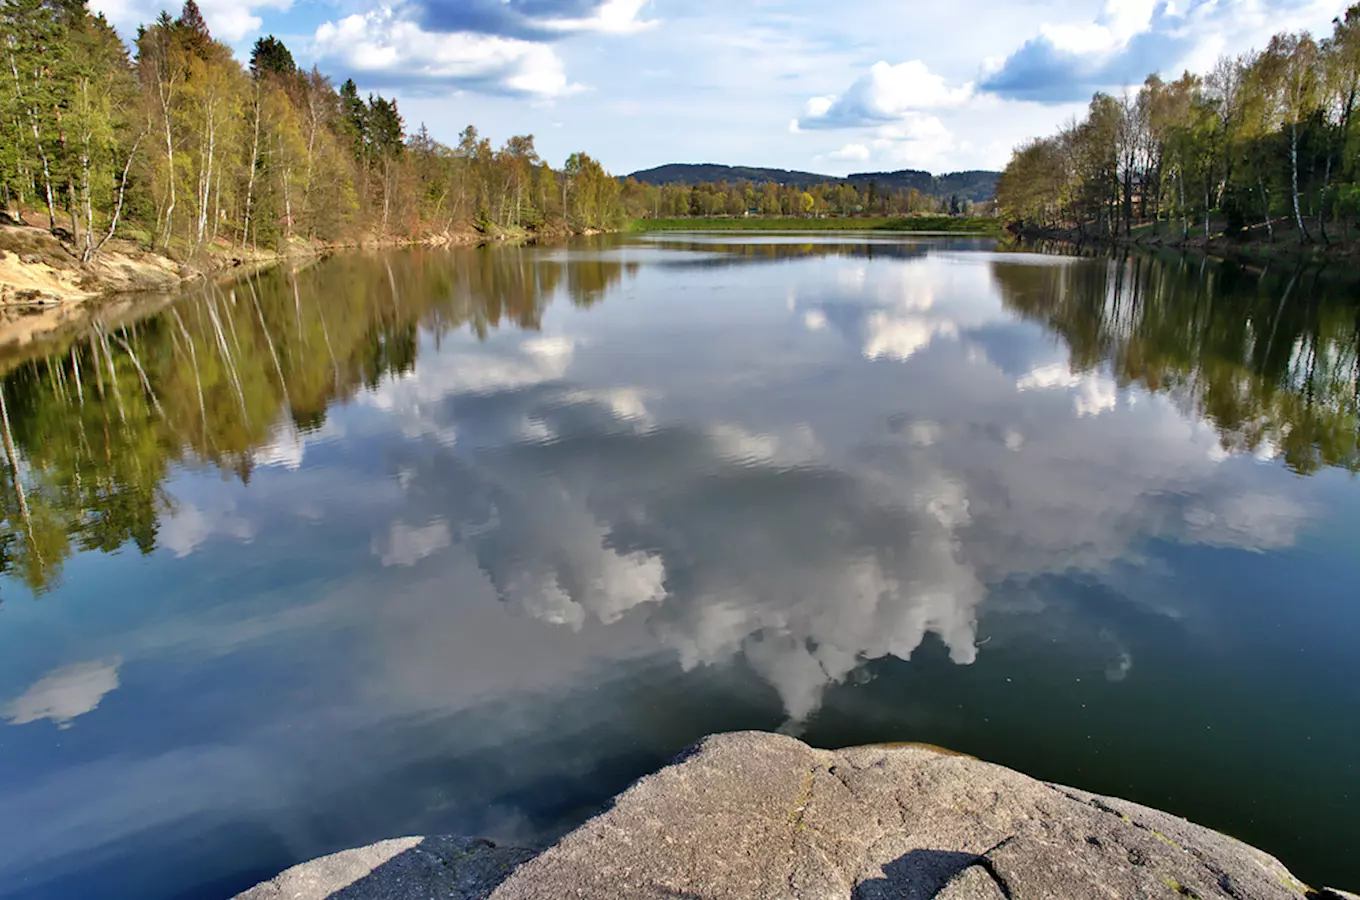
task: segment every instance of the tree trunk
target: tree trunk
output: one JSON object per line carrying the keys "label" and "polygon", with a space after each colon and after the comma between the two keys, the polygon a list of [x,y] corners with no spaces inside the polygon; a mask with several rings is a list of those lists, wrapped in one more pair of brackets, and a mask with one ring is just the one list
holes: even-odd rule
{"label": "tree trunk", "polygon": [[1263,176],[1258,175],[1258,187],[1262,198],[1264,223],[1266,225],[1269,242],[1273,243],[1274,238],[1273,223],[1270,213],[1269,198],[1264,183]]}
{"label": "tree trunk", "polygon": [[41,160],[43,177],[44,196],[49,222],[49,231],[55,233],[55,206],[49,160],[39,133],[39,127],[37,121],[36,114],[31,114],[33,120],[32,125],[36,146]]}
{"label": "tree trunk", "polygon": [[1329,187],[1332,164],[1332,155],[1329,148],[1327,156],[1323,183],[1320,193],[1317,217],[1319,232],[1324,244],[1330,244],[1330,240],[1327,234],[1325,218],[1326,200]]}
{"label": "tree trunk", "polygon": [[71,223],[72,246],[77,249],[81,243],[81,231],[79,226],[80,216],[80,205],[77,200],[74,183],[68,180],[67,185],[67,205]]}
{"label": "tree trunk", "polygon": [[169,196],[165,214],[165,228],[163,246],[168,249],[173,230],[173,214],[176,204],[176,181],[173,134],[170,107],[174,88],[160,79],[158,74],[158,95],[161,107],[167,156]]}
{"label": "tree trunk", "polygon": [[1302,243],[1306,239],[1311,240],[1305,228],[1300,207],[1300,194],[1298,184],[1298,153],[1297,149],[1298,139],[1298,131],[1297,122],[1291,122],[1290,134],[1291,187],[1293,208],[1297,227],[1299,231],[1299,242]]}
{"label": "tree trunk", "polygon": [[371,220],[370,167],[370,162],[366,153],[361,155],[359,160],[362,172],[362,185],[360,195],[360,214],[364,217],[365,227]]}
{"label": "tree trunk", "polygon": [[[173,234],[173,215],[177,202],[174,133],[172,118],[172,109],[175,89],[173,72],[169,70],[166,58],[165,36],[161,35],[158,44],[158,52],[154,59],[156,83],[156,97],[161,117],[167,164],[168,195],[164,216],[163,246],[168,248]],[[159,216],[156,227],[161,228]]]}
{"label": "tree trunk", "polygon": [[82,100],[85,110],[85,126],[82,134],[80,163],[82,176],[81,204],[85,219],[85,232],[81,255],[82,261],[89,261],[93,255],[94,245],[93,233],[94,229],[91,180],[91,131],[89,123],[88,79],[81,79]]}
{"label": "tree trunk", "polygon": [[221,195],[222,173],[223,166],[219,166],[216,181],[216,185],[214,193],[214,199],[212,223],[212,227],[209,238],[209,244],[215,243],[219,231],[219,226],[222,218],[221,211]]}
{"label": "tree trunk", "polygon": [[309,88],[308,99],[309,123],[309,129],[302,204],[307,220],[307,232],[309,240],[315,237],[315,216],[312,199],[314,160],[314,152],[316,137],[319,127],[319,116],[315,88]]}
{"label": "tree trunk", "polygon": [[1182,221],[1182,241],[1188,240],[1188,210],[1186,206],[1184,186],[1184,174],[1182,169],[1178,165],[1177,174],[1177,180],[1179,199],[1179,204]]}
{"label": "tree trunk", "polygon": [[293,217],[291,199],[291,168],[284,168],[283,173],[284,197],[285,214],[286,240],[291,241],[293,234]]}
{"label": "tree trunk", "polygon": [[1132,218],[1133,214],[1132,179],[1132,168],[1126,158],[1123,185],[1123,201],[1122,205],[1123,211],[1124,233],[1126,237],[1131,235]]}
{"label": "tree trunk", "polygon": [[1205,231],[1204,238],[1205,246],[1208,247],[1212,239],[1210,227],[1211,195],[1211,186],[1207,179],[1205,184],[1204,205],[1204,223]]}
{"label": "tree trunk", "polygon": [[216,146],[217,124],[216,114],[217,108],[215,94],[205,106],[205,132],[207,140],[207,154],[201,170],[198,218],[196,237],[196,246],[201,249],[205,237],[208,218],[208,211],[211,198],[214,159]]}
{"label": "tree trunk", "polygon": [[25,103],[22,83],[12,50],[8,55],[15,88],[15,97],[26,112],[36,147],[42,166],[46,205],[49,219],[49,232],[55,232],[55,208],[49,162],[41,136],[37,105]]}
{"label": "tree trunk", "polygon": [[385,155],[383,159],[383,205],[381,229],[383,238],[388,234],[388,227],[390,207],[389,203],[390,197],[390,157]]}
{"label": "tree trunk", "polygon": [[284,200],[285,224],[285,241],[291,241],[292,235],[291,175],[291,166],[281,163],[286,157],[283,146],[281,133],[278,137],[277,152],[280,163],[280,171]]}
{"label": "tree trunk", "polygon": [[260,128],[260,116],[259,89],[257,84],[253,107],[254,111],[254,117],[252,146],[248,174],[248,181],[244,207],[244,217],[241,241],[241,249],[244,253],[250,229],[252,213],[253,189],[258,161],[259,134]]}
{"label": "tree trunk", "polygon": [[123,170],[113,214],[111,218],[108,230],[103,238],[90,251],[90,259],[94,258],[102,248],[114,235],[118,225],[124,205],[127,183],[131,166],[140,142],[147,132],[143,131],[137,138],[129,154]]}
{"label": "tree trunk", "polygon": [[94,221],[88,159],[88,154],[82,158],[82,166],[84,170],[84,179],[82,187],[82,203],[85,220],[85,230],[83,246],[81,250],[81,260],[87,262],[93,258],[95,250],[94,231]]}

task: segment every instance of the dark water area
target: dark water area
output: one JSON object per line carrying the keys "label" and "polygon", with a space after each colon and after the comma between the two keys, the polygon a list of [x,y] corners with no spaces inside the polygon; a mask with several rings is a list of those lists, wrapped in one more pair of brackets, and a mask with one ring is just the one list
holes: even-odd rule
{"label": "dark water area", "polygon": [[396,835],[463,832],[532,845],[553,839],[704,733],[738,729],[784,730],[824,748],[893,740],[935,743],[1053,780],[1167,809],[1261,846],[1312,884],[1360,889],[1360,587],[1358,281],[1323,271],[1251,271],[1181,258],[1090,259],[1008,251],[974,238],[666,234],[561,245],[351,255],[195,290],[142,319],[102,323],[11,366],[3,381],[5,443],[0,574],[0,897],[223,898],[306,858]]}

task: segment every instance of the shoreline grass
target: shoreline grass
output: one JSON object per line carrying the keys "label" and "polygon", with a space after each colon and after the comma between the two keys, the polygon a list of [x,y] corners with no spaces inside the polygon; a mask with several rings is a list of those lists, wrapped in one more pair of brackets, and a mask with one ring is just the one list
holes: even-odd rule
{"label": "shoreline grass", "polygon": [[823,218],[773,217],[715,217],[636,219],[629,223],[628,230],[635,232],[687,231],[805,231],[809,232],[870,231],[882,232],[993,235],[1001,234],[1002,228],[999,219],[986,217],[921,216],[917,217],[845,217]]}

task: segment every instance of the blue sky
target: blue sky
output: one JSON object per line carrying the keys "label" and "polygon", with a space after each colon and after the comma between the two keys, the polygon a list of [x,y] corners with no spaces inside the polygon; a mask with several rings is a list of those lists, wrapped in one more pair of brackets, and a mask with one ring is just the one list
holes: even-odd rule
{"label": "blue sky", "polygon": [[[556,164],[576,149],[591,153],[617,174],[673,161],[777,166],[835,173],[912,167],[937,171],[1002,167],[1018,142],[1051,131],[1081,110],[1094,90],[1118,91],[1154,71],[1206,70],[1218,56],[1261,46],[1276,31],[1302,29],[1324,33],[1346,4],[1340,0],[1097,0],[907,2],[902,0],[505,0],[199,0],[213,33],[245,55],[257,36],[272,33],[284,40],[302,65],[317,64],[338,82],[352,76],[362,89],[397,97],[410,130],[424,122],[436,137],[451,143],[467,123],[498,142],[513,134],[533,133],[541,153]],[[127,36],[159,11],[157,0],[92,0]]]}

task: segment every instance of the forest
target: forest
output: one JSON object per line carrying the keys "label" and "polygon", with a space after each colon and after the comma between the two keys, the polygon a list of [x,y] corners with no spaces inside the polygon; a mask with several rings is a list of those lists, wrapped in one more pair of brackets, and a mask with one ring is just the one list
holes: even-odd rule
{"label": "forest", "polygon": [[913,188],[923,195],[934,197],[947,205],[954,201],[987,204],[994,198],[999,172],[978,170],[933,174],[927,171],[910,169],[854,173],[841,177],[803,171],[764,167],[736,166],[711,163],[671,163],[631,173],[628,177],[645,184],[658,185],[716,185],[725,181],[728,185],[763,184],[798,186],[805,189],[821,185],[824,193],[838,185],[847,184],[857,188],[861,197],[887,195],[899,192],[906,196]]}
{"label": "forest", "polygon": [[953,196],[941,198],[914,188],[886,188],[873,181],[859,186],[845,181],[831,181],[808,185],[748,180],[656,185],[640,181],[630,176],[622,184],[623,203],[629,217],[634,219],[731,216],[796,217],[860,216],[893,217],[941,214],[979,216],[990,215],[991,205]]}
{"label": "forest", "polygon": [[470,125],[453,148],[433,139],[423,125],[409,134],[395,100],[360,92],[352,79],[337,86],[319,70],[301,71],[288,48],[272,35],[257,40],[245,67],[210,33],[195,0],[186,0],[178,17],[163,13],[128,45],[102,15],[91,14],[85,0],[1,0],[0,33],[5,79],[0,91],[0,205],[9,219],[43,225],[66,240],[88,262],[116,235],[180,256],[238,248],[279,249],[294,241],[420,240],[470,229],[482,232],[591,231],[618,227],[623,217],[620,186],[591,156],[576,152],[555,170],[538,155],[531,135],[511,137],[497,150]]}
{"label": "forest", "polygon": [[1276,34],[1264,49],[1220,59],[1208,74],[1185,73],[1170,83],[1154,73],[1140,87],[1117,96],[1096,93],[1083,120],[1071,122],[1056,135],[1035,139],[1017,148],[998,184],[999,214],[1018,232],[1072,233],[1079,238],[1120,239],[1155,236],[1164,240],[1205,243],[1219,238],[1323,246],[1353,240],[1360,206],[1360,124],[1354,115],[1360,94],[1360,7],[1359,3],[1334,20],[1332,33],[1319,39],[1305,32]]}

